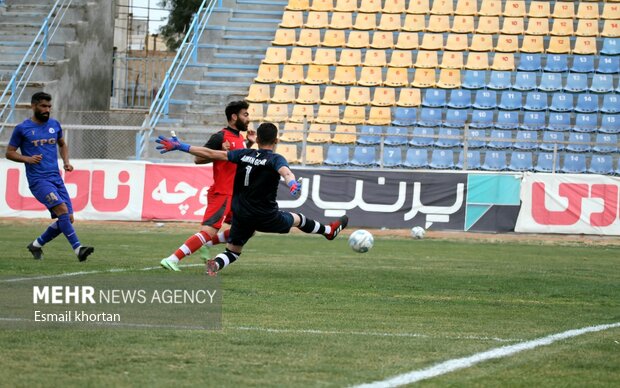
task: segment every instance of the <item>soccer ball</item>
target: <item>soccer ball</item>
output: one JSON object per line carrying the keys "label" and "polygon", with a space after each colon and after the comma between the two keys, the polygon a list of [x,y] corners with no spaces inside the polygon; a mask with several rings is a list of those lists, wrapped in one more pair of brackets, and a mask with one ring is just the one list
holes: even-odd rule
{"label": "soccer ball", "polygon": [[348,243],[352,250],[359,253],[364,253],[369,251],[373,247],[374,241],[373,235],[369,232],[365,230],[356,230],[349,236]]}
{"label": "soccer ball", "polygon": [[425,229],[419,226],[416,226],[411,229],[411,235],[413,238],[420,239],[424,238],[425,234]]}

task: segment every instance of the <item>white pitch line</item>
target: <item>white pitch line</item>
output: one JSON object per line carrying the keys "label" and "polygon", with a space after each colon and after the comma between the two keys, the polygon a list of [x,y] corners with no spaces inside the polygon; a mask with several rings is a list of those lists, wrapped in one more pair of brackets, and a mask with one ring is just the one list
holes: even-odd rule
{"label": "white pitch line", "polygon": [[417,382],[449,373],[458,370],[470,367],[482,362],[493,359],[503,358],[520,352],[551,344],[555,342],[589,333],[620,327],[620,322],[615,323],[592,326],[579,329],[575,329],[524,342],[497,348],[474,354],[468,357],[449,360],[432,366],[427,368],[413,371],[390,378],[385,380],[354,386],[354,388],[379,388],[396,387]]}

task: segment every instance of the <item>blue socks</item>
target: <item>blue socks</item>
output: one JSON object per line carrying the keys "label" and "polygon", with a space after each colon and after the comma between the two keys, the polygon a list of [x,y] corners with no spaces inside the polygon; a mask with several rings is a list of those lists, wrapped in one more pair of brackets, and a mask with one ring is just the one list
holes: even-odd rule
{"label": "blue socks", "polygon": [[56,222],[56,221],[51,224],[48,227],[41,235],[42,236],[38,237],[36,241],[37,241],[40,246],[42,246],[51,241],[63,232],[59,229],[58,222]]}
{"label": "blue socks", "polygon": [[71,245],[74,250],[75,250],[81,245],[79,241],[78,237],[71,223],[69,214],[66,213],[59,216],[57,224],[60,230],[65,236]]}

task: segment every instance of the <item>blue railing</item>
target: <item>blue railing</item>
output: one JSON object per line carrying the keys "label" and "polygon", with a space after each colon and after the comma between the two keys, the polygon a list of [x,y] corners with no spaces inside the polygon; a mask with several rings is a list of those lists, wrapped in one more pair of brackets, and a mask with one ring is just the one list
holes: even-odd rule
{"label": "blue railing", "polygon": [[[15,71],[0,98],[0,135],[6,124],[12,121],[16,105],[26,88],[40,61],[45,61],[47,58],[47,53],[48,43],[52,40],[73,0],[57,0],[43,22],[41,27]],[[0,4],[4,1],[0,0]]]}
{"label": "blue railing", "polygon": [[148,141],[154,129],[163,115],[165,118],[168,114],[170,99],[187,65],[190,61],[197,62],[197,56],[198,44],[212,12],[216,5],[221,4],[221,0],[204,0],[198,10],[194,15],[192,22],[172,64],[166,73],[166,76],[158,93],[150,107],[148,116],[143,125],[143,130],[136,135],[136,159],[141,159],[143,155],[148,149]]}

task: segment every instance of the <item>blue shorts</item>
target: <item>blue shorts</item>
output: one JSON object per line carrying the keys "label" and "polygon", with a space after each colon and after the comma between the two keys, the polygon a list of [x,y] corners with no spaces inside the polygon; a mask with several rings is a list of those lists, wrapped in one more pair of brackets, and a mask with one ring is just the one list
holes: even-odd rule
{"label": "blue shorts", "polygon": [[242,246],[246,244],[256,231],[268,233],[277,233],[284,234],[289,232],[293,224],[293,216],[287,212],[278,211],[271,216],[251,217],[240,217],[236,214],[232,219],[232,223],[228,242],[234,245]]}
{"label": "blue shorts", "polygon": [[67,206],[69,214],[73,213],[71,201],[62,179],[59,177],[57,178],[39,179],[31,183],[29,187],[32,193],[37,200],[45,206],[47,207],[51,214],[52,218],[56,218],[56,216],[51,209],[52,208],[60,204],[65,203]]}

